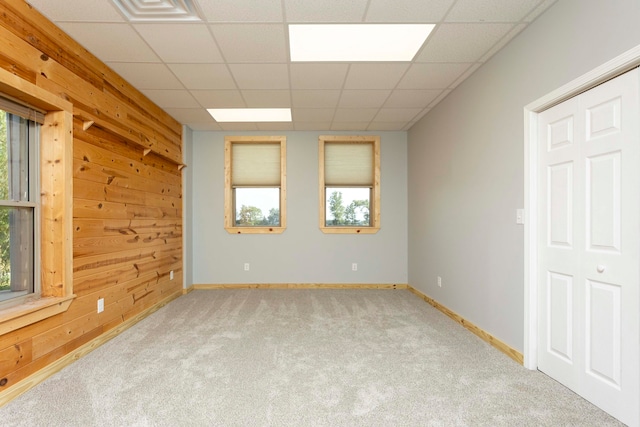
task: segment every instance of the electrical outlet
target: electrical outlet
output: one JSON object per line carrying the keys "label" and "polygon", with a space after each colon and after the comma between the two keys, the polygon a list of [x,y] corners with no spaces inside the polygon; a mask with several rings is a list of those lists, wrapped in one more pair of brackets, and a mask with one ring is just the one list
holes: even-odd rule
{"label": "electrical outlet", "polygon": [[249,271],[250,269],[250,264],[248,263],[244,263],[244,271]]}
{"label": "electrical outlet", "polygon": [[357,263],[352,263],[352,271],[356,271],[358,270],[358,266]]}
{"label": "electrical outlet", "polygon": [[174,272],[172,269],[170,272],[170,280],[174,280]]}
{"label": "electrical outlet", "polygon": [[97,302],[97,313],[102,313],[104,310],[104,298],[99,298]]}
{"label": "electrical outlet", "polygon": [[521,225],[522,225],[525,223],[524,214],[525,216],[524,209],[517,209],[516,212],[516,224]]}
{"label": "electrical outlet", "polygon": [[442,287],[442,278],[439,276],[437,276],[437,283],[438,287]]}

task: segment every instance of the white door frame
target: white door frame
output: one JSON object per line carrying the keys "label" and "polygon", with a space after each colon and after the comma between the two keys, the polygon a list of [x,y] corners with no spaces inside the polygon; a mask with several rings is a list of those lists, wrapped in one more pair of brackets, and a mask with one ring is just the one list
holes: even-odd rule
{"label": "white door frame", "polygon": [[524,367],[534,370],[538,367],[537,355],[538,325],[537,285],[538,281],[537,261],[538,245],[538,217],[537,213],[538,205],[537,195],[538,169],[537,141],[538,113],[629,70],[640,65],[640,44],[615,58],[524,107],[524,182],[525,219],[524,253],[525,257],[524,274]]}

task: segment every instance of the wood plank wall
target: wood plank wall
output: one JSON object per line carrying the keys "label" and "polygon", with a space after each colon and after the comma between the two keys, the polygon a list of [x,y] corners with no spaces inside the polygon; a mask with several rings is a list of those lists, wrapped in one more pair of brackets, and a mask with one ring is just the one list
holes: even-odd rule
{"label": "wood plank wall", "polygon": [[[181,126],[97,59],[51,23],[23,0],[0,0],[0,66],[27,81],[72,102],[74,119],[73,159],[73,291],[77,296],[67,312],[0,336],[0,379],[7,379],[6,384],[0,386],[2,392],[86,343],[142,312],[182,293],[182,193],[180,165],[182,161]],[[97,298],[105,298],[105,312],[97,314]],[[174,281],[169,279],[171,269],[175,275]]]}

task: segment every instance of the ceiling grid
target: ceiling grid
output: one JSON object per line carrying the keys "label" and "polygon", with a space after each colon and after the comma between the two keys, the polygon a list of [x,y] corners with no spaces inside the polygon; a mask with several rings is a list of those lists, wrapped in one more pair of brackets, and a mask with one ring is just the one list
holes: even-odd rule
{"label": "ceiling grid", "polygon": [[[195,130],[269,130],[407,130],[557,0],[351,0],[162,0],[28,0],[32,5],[176,119]],[[412,60],[403,62],[292,62],[290,56],[288,26],[292,24],[436,24],[435,28]],[[207,108],[269,108],[291,108],[293,121],[289,123],[218,123],[206,112]]]}

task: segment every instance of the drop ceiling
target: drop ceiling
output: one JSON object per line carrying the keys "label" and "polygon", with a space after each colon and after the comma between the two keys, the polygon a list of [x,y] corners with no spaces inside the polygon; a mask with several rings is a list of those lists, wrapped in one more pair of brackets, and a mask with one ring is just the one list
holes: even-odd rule
{"label": "drop ceiling", "polygon": [[[320,130],[407,130],[552,4],[557,0],[195,0],[120,0],[131,13],[123,11],[111,0],[28,0],[32,5],[181,123],[195,130],[251,131]],[[314,63],[290,62],[288,43],[288,25],[300,23],[429,23],[437,26],[411,62],[356,62]],[[289,123],[217,123],[207,112],[206,108],[291,108],[293,121]]]}

